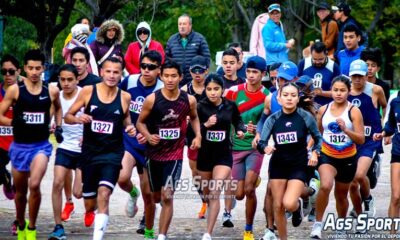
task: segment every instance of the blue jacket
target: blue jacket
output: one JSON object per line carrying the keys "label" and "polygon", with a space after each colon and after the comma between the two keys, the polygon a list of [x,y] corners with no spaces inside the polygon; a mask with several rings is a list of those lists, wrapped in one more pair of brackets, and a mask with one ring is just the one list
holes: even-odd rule
{"label": "blue jacket", "polygon": [[388,120],[385,125],[384,130],[387,136],[390,136],[394,134],[394,136],[392,139],[392,155],[395,155],[400,156],[400,97],[398,93],[398,96],[391,101]]}
{"label": "blue jacket", "polygon": [[265,48],[266,52],[266,59],[267,65],[271,65],[272,63],[279,62],[283,62],[288,60],[288,52],[286,46],[287,41],[283,30],[282,23],[279,25],[274,22],[269,18],[262,30],[262,35]]}
{"label": "blue jacket", "polygon": [[196,56],[200,55],[208,59],[208,62],[210,62],[210,51],[206,40],[202,34],[192,31],[187,37],[188,42],[185,49],[181,43],[182,36],[178,33],[172,35],[169,39],[166,46],[165,53],[166,57],[171,58],[179,64],[180,64],[184,74],[184,79],[180,82],[180,86],[186,85],[188,83],[192,80],[189,69],[191,60]]}
{"label": "blue jacket", "polygon": [[345,75],[348,76],[349,76],[349,71],[351,62],[360,58],[361,53],[364,48],[364,46],[360,46],[360,47],[353,51],[354,50],[350,50],[346,49],[342,50],[338,53],[337,59],[339,63],[340,67],[340,73]]}

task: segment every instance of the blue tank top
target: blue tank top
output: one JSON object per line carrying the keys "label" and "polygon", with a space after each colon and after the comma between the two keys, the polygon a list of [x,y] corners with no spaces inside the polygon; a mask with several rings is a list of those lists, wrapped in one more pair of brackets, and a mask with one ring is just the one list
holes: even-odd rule
{"label": "blue tank top", "polygon": [[358,107],[362,114],[364,122],[364,131],[366,140],[371,140],[374,133],[377,133],[382,131],[380,116],[378,109],[374,105],[372,100],[373,88],[374,84],[367,82],[362,93],[356,96],[349,95],[348,99],[353,105]]}
{"label": "blue tank top", "polygon": [[280,90],[276,90],[275,93],[274,91],[271,97],[271,104],[270,102],[271,108],[271,114],[272,114],[281,110],[282,108],[282,107],[279,103],[277,98],[278,94],[278,91]]}

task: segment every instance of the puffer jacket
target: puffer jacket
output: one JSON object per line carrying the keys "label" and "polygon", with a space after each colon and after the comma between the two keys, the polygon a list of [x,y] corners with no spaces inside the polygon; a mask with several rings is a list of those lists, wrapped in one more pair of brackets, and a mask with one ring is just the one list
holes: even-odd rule
{"label": "puffer jacket", "polygon": [[[121,44],[124,38],[124,30],[121,24],[117,20],[111,19],[104,22],[99,29],[96,34],[96,40],[90,44],[90,47],[98,64],[101,65],[99,62],[102,58],[114,44],[114,48],[109,57],[115,56],[120,57],[123,62],[124,60],[124,56],[122,50]],[[106,37],[107,31],[110,27],[115,27],[117,30],[116,35],[113,39],[109,39]]]}
{"label": "puffer jacket", "polygon": [[252,27],[249,47],[249,51],[255,55],[257,55],[266,59],[265,47],[264,46],[262,34],[262,30],[269,18],[269,17],[268,13],[265,13],[261,14],[255,19]]}
{"label": "puffer jacket", "polygon": [[184,79],[180,82],[180,86],[186,85],[188,83],[192,80],[189,69],[191,59],[198,55],[200,55],[208,59],[208,62],[210,62],[210,51],[206,40],[202,34],[192,31],[187,37],[188,41],[185,49],[181,43],[182,36],[178,33],[172,35],[169,39],[166,46],[166,53],[165,51],[166,57],[171,58],[181,65],[184,75]]}

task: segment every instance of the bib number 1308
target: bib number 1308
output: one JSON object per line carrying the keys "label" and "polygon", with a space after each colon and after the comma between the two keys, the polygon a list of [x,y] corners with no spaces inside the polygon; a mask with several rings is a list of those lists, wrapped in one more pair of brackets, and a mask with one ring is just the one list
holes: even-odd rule
{"label": "bib number 1308", "polygon": [[174,140],[179,138],[180,136],[180,128],[161,128],[160,130],[159,128],[159,133],[160,139],[169,140]]}

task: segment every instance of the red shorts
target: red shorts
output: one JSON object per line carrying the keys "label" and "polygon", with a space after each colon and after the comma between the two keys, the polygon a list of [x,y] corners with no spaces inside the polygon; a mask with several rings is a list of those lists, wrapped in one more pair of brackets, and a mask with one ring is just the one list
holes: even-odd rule
{"label": "red shorts", "polygon": [[192,150],[189,146],[187,152],[188,159],[193,161],[197,161],[198,155],[198,149],[194,150]]}

